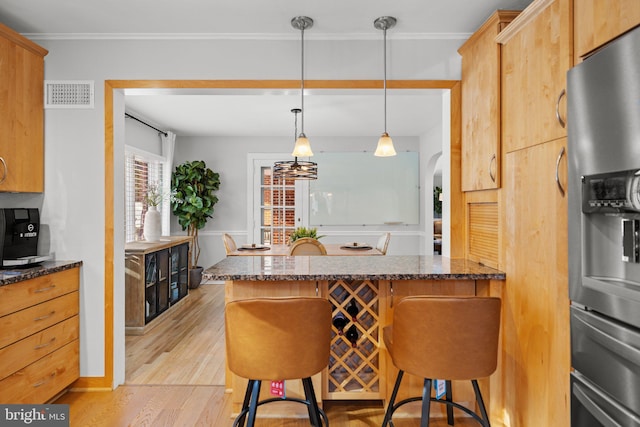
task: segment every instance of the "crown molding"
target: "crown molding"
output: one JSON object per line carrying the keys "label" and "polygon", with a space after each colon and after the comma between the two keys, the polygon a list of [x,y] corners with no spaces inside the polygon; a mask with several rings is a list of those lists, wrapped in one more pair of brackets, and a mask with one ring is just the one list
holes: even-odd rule
{"label": "crown molding", "polygon": [[[275,33],[23,33],[22,35],[31,40],[255,40],[266,41],[299,40],[299,36],[295,34]],[[394,33],[393,36],[388,36],[388,40],[467,40],[473,33]],[[349,40],[372,40],[379,41],[380,37],[377,33],[366,33],[336,34],[327,33],[323,34],[309,34],[304,37],[308,40],[344,41]]]}

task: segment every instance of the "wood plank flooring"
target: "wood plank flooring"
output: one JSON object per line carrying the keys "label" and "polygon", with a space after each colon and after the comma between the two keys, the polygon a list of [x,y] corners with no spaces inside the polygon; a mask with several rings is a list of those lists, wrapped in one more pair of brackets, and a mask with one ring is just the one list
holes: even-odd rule
{"label": "wood plank flooring", "polygon": [[178,311],[169,318],[163,320],[158,326],[141,336],[126,336],[125,342],[126,350],[126,364],[125,383],[143,385],[225,385],[224,334],[224,284],[208,284],[189,291],[188,304],[177,307]]}
{"label": "wood plank flooring", "polygon": [[[70,405],[70,426],[110,427],[129,426],[182,426],[186,427],[205,426],[231,426],[233,421],[231,413],[231,394],[225,393],[224,378],[224,285],[211,284],[190,291],[190,303],[143,336],[126,336],[126,384],[110,392],[69,392],[60,397],[55,403]],[[380,426],[384,416],[384,409],[381,402],[336,401],[323,404],[332,427],[363,427]],[[259,418],[255,427],[300,427],[309,425],[308,419]],[[419,420],[398,418],[394,420],[395,427],[419,427]],[[456,417],[456,427],[476,427],[478,423],[468,418]],[[432,419],[431,427],[447,427],[445,419]]]}

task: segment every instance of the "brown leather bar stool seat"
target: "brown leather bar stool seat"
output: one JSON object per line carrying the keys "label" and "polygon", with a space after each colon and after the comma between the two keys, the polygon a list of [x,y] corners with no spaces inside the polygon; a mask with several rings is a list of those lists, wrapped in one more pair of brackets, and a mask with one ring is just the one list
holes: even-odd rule
{"label": "brown leather bar stool seat", "polygon": [[[385,344],[394,364],[399,370],[382,426],[392,425],[392,415],[402,404],[422,400],[421,427],[429,426],[430,402],[438,402],[447,405],[450,412],[449,424],[453,424],[452,408],[460,409],[473,417],[483,426],[489,427],[490,423],[478,384],[476,379],[490,376],[497,367],[498,344],[501,302],[499,298],[485,297],[446,297],[418,296],[403,298],[397,305],[393,314],[393,324],[382,329]],[[451,380],[471,380],[480,414],[452,401],[449,394],[445,400],[431,397],[431,386],[434,379],[446,380],[449,387]],[[422,396],[409,398],[395,403],[404,371],[424,379]]]}
{"label": "brown leather bar stool seat", "polygon": [[[234,421],[234,426],[244,426],[247,414],[249,427],[254,425],[258,406],[266,403],[285,400],[307,404],[311,426],[322,427],[321,420],[328,426],[328,420],[323,411],[319,409],[311,380],[311,376],[323,370],[329,363],[331,332],[331,305],[326,299],[317,297],[289,297],[287,298],[264,298],[232,301],[225,306],[225,333],[227,362],[230,371],[241,377],[249,379],[241,412]],[[305,400],[289,397],[278,397],[259,401],[261,380],[292,380],[302,378]]]}

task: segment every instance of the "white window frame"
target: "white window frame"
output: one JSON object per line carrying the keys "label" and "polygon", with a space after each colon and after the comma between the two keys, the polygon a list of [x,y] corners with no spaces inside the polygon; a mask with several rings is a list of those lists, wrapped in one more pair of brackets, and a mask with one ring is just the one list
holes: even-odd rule
{"label": "white window frame", "polygon": [[[162,165],[162,171],[158,173],[160,179],[165,181],[167,176],[166,170],[170,167],[165,157],[157,154],[145,151],[133,146],[125,145],[125,175],[124,179],[125,191],[125,219],[124,224],[125,238],[125,242],[131,242],[129,235],[128,224],[135,222],[134,210],[129,206],[128,195],[133,193],[133,182],[129,182],[127,174],[127,158],[131,155],[138,157],[142,160],[148,162],[156,162]],[[166,235],[170,234],[169,226],[170,204],[169,196],[171,182],[166,183],[162,182],[162,192],[165,196],[158,207],[162,216],[162,235]]]}

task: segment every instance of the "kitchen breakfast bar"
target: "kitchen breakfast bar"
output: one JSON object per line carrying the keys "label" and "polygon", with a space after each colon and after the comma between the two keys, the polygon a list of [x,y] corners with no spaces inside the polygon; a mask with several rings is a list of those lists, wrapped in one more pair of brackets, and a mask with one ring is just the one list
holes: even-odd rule
{"label": "kitchen breakfast bar", "polygon": [[[484,296],[491,294],[492,284],[506,280],[504,273],[471,261],[437,256],[230,256],[204,271],[204,277],[208,280],[225,281],[225,301],[262,297],[315,296],[327,298],[333,306],[333,316],[341,314],[348,318],[342,335],[333,326],[330,355],[327,368],[313,378],[318,400],[388,400],[397,371],[386,352],[382,338],[382,328],[392,323],[394,305],[403,297],[415,295]],[[282,402],[274,405],[264,405],[259,412],[259,416],[307,417],[304,406]],[[233,412],[237,413],[241,407],[247,381],[227,372],[226,386],[233,392]],[[473,409],[475,400],[471,385],[466,382],[453,381],[453,399]],[[421,395],[423,380],[406,374],[398,399]],[[301,397],[305,394],[299,381],[288,381],[285,386],[287,397]],[[485,398],[489,398],[488,381],[480,381]],[[269,384],[263,384],[262,398],[270,397]],[[442,408],[432,408],[445,414],[444,404]]]}

